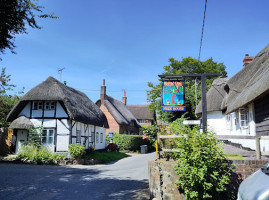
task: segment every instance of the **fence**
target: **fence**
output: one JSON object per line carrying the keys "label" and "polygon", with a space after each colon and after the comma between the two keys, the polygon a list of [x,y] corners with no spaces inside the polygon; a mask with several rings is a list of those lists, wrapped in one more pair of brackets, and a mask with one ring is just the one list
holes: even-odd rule
{"label": "fence", "polygon": [[[256,142],[256,149],[255,151],[241,152],[237,152],[238,155],[245,156],[251,156],[256,155],[257,160],[258,159],[261,159],[261,156],[269,156],[269,151],[265,151],[261,152],[260,145],[260,140],[269,140],[269,136],[252,136],[226,135],[215,135],[216,138],[220,140],[238,139],[255,140]],[[157,146],[157,142],[160,143],[160,139],[173,139],[178,138],[187,137],[187,135],[180,136],[176,135],[157,135],[156,148]],[[163,148],[162,151],[165,152],[176,152],[179,150],[175,149],[169,149]],[[157,147],[156,149],[156,153],[158,154],[158,149]]]}

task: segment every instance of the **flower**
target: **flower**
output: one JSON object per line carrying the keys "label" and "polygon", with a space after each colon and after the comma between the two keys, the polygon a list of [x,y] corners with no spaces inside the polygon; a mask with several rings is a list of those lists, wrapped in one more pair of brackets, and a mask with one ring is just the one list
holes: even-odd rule
{"label": "flower", "polygon": [[144,140],[148,138],[149,137],[145,134],[143,135],[142,136],[143,141]]}
{"label": "flower", "polygon": [[170,134],[171,133],[168,129],[167,133]]}

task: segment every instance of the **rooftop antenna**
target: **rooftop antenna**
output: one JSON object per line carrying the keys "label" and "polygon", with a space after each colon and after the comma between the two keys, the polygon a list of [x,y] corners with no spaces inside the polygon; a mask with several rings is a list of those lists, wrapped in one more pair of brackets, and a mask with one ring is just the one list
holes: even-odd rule
{"label": "rooftop antenna", "polygon": [[62,71],[66,68],[64,67],[62,68],[58,68],[58,73],[60,77],[60,81],[62,82]]}

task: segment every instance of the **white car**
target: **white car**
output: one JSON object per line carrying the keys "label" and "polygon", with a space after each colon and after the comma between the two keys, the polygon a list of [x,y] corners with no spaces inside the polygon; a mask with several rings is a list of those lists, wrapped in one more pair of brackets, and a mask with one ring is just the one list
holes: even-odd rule
{"label": "white car", "polygon": [[269,165],[263,167],[259,170],[253,174],[251,175],[242,182],[239,187],[237,200],[269,200]]}

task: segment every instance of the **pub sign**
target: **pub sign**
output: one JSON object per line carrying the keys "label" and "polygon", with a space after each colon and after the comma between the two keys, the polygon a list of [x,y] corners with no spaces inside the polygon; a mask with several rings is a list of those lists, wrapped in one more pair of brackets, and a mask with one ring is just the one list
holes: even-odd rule
{"label": "pub sign", "polygon": [[185,100],[185,82],[182,80],[178,81],[174,81],[164,80],[166,81],[162,81],[162,111],[186,111]]}

